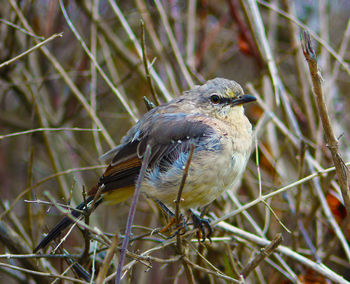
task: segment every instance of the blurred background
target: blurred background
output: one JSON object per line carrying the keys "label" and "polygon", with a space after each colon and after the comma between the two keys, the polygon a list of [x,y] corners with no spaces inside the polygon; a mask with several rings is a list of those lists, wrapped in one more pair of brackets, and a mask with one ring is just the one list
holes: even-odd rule
{"label": "blurred background", "polygon": [[[20,1],[10,0],[1,2],[0,17],[0,204],[0,281],[11,283],[49,283],[61,275],[87,282],[70,264],[73,259],[78,261],[86,243],[79,230],[75,227],[56,254],[70,253],[72,257],[50,258],[50,247],[42,258],[33,258],[30,253],[42,236],[60,220],[62,213],[54,206],[55,202],[75,206],[83,200],[83,193],[96,183],[104,168],[99,156],[118,144],[127,131],[147,110],[144,100],[166,102],[183,91],[218,76],[238,81],[246,92],[258,97],[258,102],[247,106],[246,113],[255,128],[256,142],[240,187],[229,191],[210,206],[211,219],[230,215],[224,221],[243,231],[240,236],[220,226],[214,226],[213,243],[184,242],[186,257],[192,262],[186,265],[177,257],[176,244],[162,245],[172,233],[149,236],[151,230],[164,226],[167,222],[154,203],[142,197],[138,204],[133,233],[141,238],[130,244],[130,252],[152,258],[135,261],[136,256],[127,258],[124,283],[191,283],[188,267],[197,283],[235,283],[251,259],[255,258],[263,244],[248,236],[256,236],[262,240],[271,240],[280,232],[284,238],[281,246],[289,247],[291,254],[277,250],[246,274],[246,283],[326,283],[337,282],[327,271],[350,280],[349,229],[338,178],[334,171],[316,175],[334,164],[326,142],[313,93],[310,72],[302,51],[300,36],[304,29],[310,32],[323,80],[322,87],[334,133],[339,139],[340,154],[345,162],[349,161],[350,85],[349,74],[350,2],[346,0],[326,1],[201,0],[67,1]],[[90,226],[110,234],[123,233],[130,205],[129,201],[117,206],[102,206],[90,218]],[[108,246],[92,232],[89,255],[79,264],[92,276],[101,273]],[[107,279],[113,283],[118,253],[108,263]],[[10,63],[1,64],[25,52],[51,36],[55,38]],[[33,271],[55,274],[56,278],[36,275]],[[313,267],[300,260],[299,256],[319,266]],[[240,212],[234,211],[253,201],[257,201]],[[298,182],[280,194],[276,190]],[[302,180],[313,174],[313,178]],[[271,193],[271,197],[260,198]]]}

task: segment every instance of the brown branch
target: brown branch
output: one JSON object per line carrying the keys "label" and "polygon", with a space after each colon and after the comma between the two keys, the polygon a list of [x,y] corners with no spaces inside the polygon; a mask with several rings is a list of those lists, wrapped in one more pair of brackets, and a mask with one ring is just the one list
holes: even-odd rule
{"label": "brown branch", "polygon": [[318,110],[322,123],[327,144],[332,156],[333,162],[335,167],[339,182],[346,209],[348,213],[345,224],[349,224],[350,210],[350,203],[349,180],[349,169],[345,164],[339,152],[339,144],[337,139],[334,133],[331,125],[329,116],[325,102],[321,84],[322,78],[318,66],[315,52],[311,44],[311,39],[310,34],[305,30],[302,35],[302,47],[304,55],[308,63],[313,85],[313,92],[315,96]]}
{"label": "brown branch", "polygon": [[108,248],[107,254],[103,262],[103,264],[99,272],[96,280],[96,284],[104,283],[108,270],[111,264],[112,259],[115,253],[115,249],[117,248],[119,237],[118,239],[118,235],[116,235],[113,240],[112,244],[109,249]]}
{"label": "brown branch", "polygon": [[[194,144],[191,144],[190,149],[189,155],[187,160],[183,174],[178,193],[176,201],[175,216],[175,221],[176,227],[178,227],[180,223],[180,205],[182,193],[184,188],[187,177],[193,154],[195,148]],[[188,282],[191,283],[196,283],[194,277],[193,272],[190,266],[187,261],[184,260],[188,258],[186,257],[184,253],[183,246],[182,248],[181,232],[178,232],[176,236],[177,236],[177,247],[178,251],[183,257],[183,264],[187,278]]]}
{"label": "brown branch", "polygon": [[271,242],[271,243],[260,250],[259,254],[254,257],[246,266],[242,271],[241,274],[246,278],[249,274],[251,272],[267,257],[280,245],[283,240],[282,234],[278,233]]}
{"label": "brown branch", "polygon": [[176,201],[176,206],[175,215],[176,225],[179,225],[179,215],[181,198],[183,190],[188,174],[189,168],[192,158],[195,147],[193,144],[192,145],[191,143],[189,156],[186,163],[183,175],[179,189]]}
{"label": "brown branch", "polygon": [[43,41],[38,43],[38,44],[22,53],[17,56],[14,57],[7,61],[0,64],[0,68],[2,68],[18,60],[32,52],[36,50],[42,46],[47,44],[58,37],[62,37],[63,33],[62,31],[61,33],[55,34]]}

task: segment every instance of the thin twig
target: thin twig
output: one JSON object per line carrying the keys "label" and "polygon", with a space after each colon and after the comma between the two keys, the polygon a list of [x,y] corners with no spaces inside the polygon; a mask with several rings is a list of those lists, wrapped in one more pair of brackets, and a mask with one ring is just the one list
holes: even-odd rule
{"label": "thin twig", "polygon": [[188,158],[186,162],[185,168],[183,172],[183,174],[178,192],[178,193],[176,201],[175,214],[176,225],[178,226],[180,221],[179,215],[180,213],[180,205],[182,193],[184,188],[185,184],[187,178],[190,165],[195,148],[195,144],[191,144]]}
{"label": "thin twig", "polygon": [[[297,276],[278,253],[273,253],[274,256],[285,270],[286,270],[288,274],[289,275],[285,276],[293,281],[295,281],[298,279]],[[263,231],[258,225],[254,219],[250,215],[248,212],[249,211],[246,211],[242,212],[243,215],[253,227],[258,235],[266,240],[267,240]],[[238,208],[242,207],[241,203],[239,201],[235,195],[231,192],[227,192],[230,198],[235,204]],[[278,265],[276,263],[274,267],[276,267],[277,269]],[[284,269],[280,268],[278,269],[281,271]]]}
{"label": "thin twig", "polygon": [[44,40],[45,38],[41,36],[38,36],[33,33],[31,33],[27,31],[21,27],[10,22],[6,20],[2,19],[0,19],[0,22],[5,24],[9,26],[22,32],[23,33],[35,38],[37,38],[39,40]]}
{"label": "thin twig", "polygon": [[282,234],[278,233],[271,242],[270,244],[261,249],[259,253],[245,266],[241,272],[242,275],[246,278],[249,274],[251,272],[266,258],[270,256],[277,247],[282,243],[283,239]]}
{"label": "thin twig", "polygon": [[0,135],[0,140],[16,136],[29,134],[37,132],[48,131],[79,131],[98,132],[102,130],[98,129],[82,128],[75,127],[73,128],[67,128],[64,127],[60,128],[42,128],[32,129],[24,131],[18,132],[2,135]]}
{"label": "thin twig", "polygon": [[[79,259],[79,263],[82,264],[86,263],[89,257],[90,247],[90,235],[88,231],[86,230],[83,231],[84,245],[84,249]],[[84,186],[83,189],[83,193],[82,191],[83,200],[85,207],[86,210],[83,210],[83,213],[85,220],[84,220],[87,225],[90,225],[90,215],[92,211],[93,210],[89,210],[86,198],[86,191]],[[93,208],[93,205],[95,204],[92,204],[91,208]],[[93,198],[96,199],[96,198],[97,197]]]}
{"label": "thin twig", "polygon": [[148,60],[147,55],[145,41],[145,36],[144,32],[145,28],[143,20],[140,21],[141,25],[141,44],[143,60],[144,68],[145,68],[146,78],[152,94],[155,103],[158,107],[160,104],[160,102],[153,85],[153,82],[151,76],[149,72]]}
{"label": "thin twig", "polygon": [[233,278],[225,275],[221,273],[216,272],[218,271],[213,271],[209,269],[202,267],[193,262],[187,258],[184,258],[185,261],[189,264],[195,269],[206,273],[212,275],[217,276],[215,277],[220,278],[226,280],[227,280],[233,283],[241,283],[240,281]]}
{"label": "thin twig", "polygon": [[0,64],[0,69],[20,59],[25,56],[34,51],[42,46],[47,44],[58,37],[62,37],[63,36],[63,32],[57,34],[55,34],[43,41],[39,43],[33,47],[7,61],[4,62]]}
{"label": "thin twig", "polygon": [[[61,166],[59,157],[57,149],[54,147],[54,143],[52,137],[46,131],[42,131],[42,135],[44,142],[51,164],[53,171],[57,172],[61,171]],[[40,128],[49,128],[49,122],[45,114],[45,106],[41,102],[41,101],[38,97],[34,95],[35,91],[31,85],[27,87],[30,93],[35,104],[34,105],[35,113],[39,122]],[[62,176],[57,176],[56,180],[57,180],[60,190],[63,196],[67,198],[69,195],[67,180]],[[44,46],[40,49],[42,50],[45,48]]]}
{"label": "thin twig", "polygon": [[137,204],[140,193],[141,187],[142,182],[146,172],[151,154],[151,148],[149,144],[147,144],[144,154],[140,171],[137,180],[135,187],[135,190],[130,208],[126,226],[125,235],[120,253],[117,269],[115,284],[119,284],[121,280],[121,275],[125,258],[126,253],[130,238],[133,221],[135,215],[136,209]]}
{"label": "thin twig", "polygon": [[[90,101],[92,109],[96,112],[97,108],[97,100],[96,102],[97,94],[97,69],[93,62],[90,63],[91,77],[91,78]],[[98,36],[96,23],[93,21],[91,21],[91,33],[90,37],[91,53],[94,59],[97,57],[97,44]],[[100,157],[103,153],[100,137],[98,133],[94,132],[93,131],[92,135],[94,139],[96,149]],[[93,0],[92,3],[92,12],[94,17],[97,17],[98,14],[99,0]],[[96,123],[92,122],[92,128],[96,128]]]}
{"label": "thin twig", "polygon": [[82,171],[87,171],[91,170],[102,169],[106,167],[105,165],[97,165],[99,166],[95,166],[87,167],[70,169],[60,172],[58,172],[47,177],[43,179],[31,186],[23,190],[14,200],[9,208],[5,211],[0,214],[0,220],[6,216],[10,211],[12,211],[15,206],[26,194],[42,184],[58,176],[65,175],[71,173]]}
{"label": "thin twig", "polygon": [[18,254],[14,254],[9,253],[5,254],[0,254],[0,258],[11,259],[17,259],[24,258],[28,259],[33,258],[35,259],[40,258],[79,258],[80,255],[76,255],[58,254]]}
{"label": "thin twig", "polygon": [[48,279],[46,278],[54,278],[59,279],[72,281],[72,283],[88,283],[88,282],[74,278],[57,274],[47,273],[29,269],[25,269],[17,266],[3,263],[0,263],[0,267],[1,266],[13,269],[19,271],[24,272],[31,275],[37,279],[40,279],[38,283],[44,283],[43,281],[50,283]]}
{"label": "thin twig", "polygon": [[266,37],[264,25],[257,4],[255,0],[246,0],[247,6],[251,13],[251,19],[253,23],[255,29],[257,40],[260,44],[261,51],[264,57],[268,66],[272,81],[276,103],[278,106],[280,103],[280,94],[282,90],[283,85],[279,76],[277,67],[273,57],[272,52]]}
{"label": "thin twig", "polygon": [[[185,167],[179,189],[176,201],[175,214],[175,221],[176,227],[179,227],[180,223],[180,206],[181,198],[182,194],[188,174],[189,169],[194,151],[196,145],[192,144],[190,146],[190,150],[189,154]],[[179,254],[183,255],[183,263],[188,282],[194,284],[195,282],[194,276],[191,268],[188,263],[185,260],[186,255],[185,257],[184,251],[182,247],[181,232],[178,232],[176,236],[177,238],[177,247]]]}
{"label": "thin twig", "polygon": [[[165,70],[167,80],[171,86],[174,94],[180,93],[180,90],[178,86],[176,81],[175,70],[172,63],[170,61],[169,57],[165,51],[166,49],[164,45],[156,33],[157,28],[154,24],[154,22],[157,23],[157,22],[153,16],[150,12],[148,2],[145,0],[136,0],[137,7],[145,22],[145,27],[150,37],[150,43],[154,46],[157,58],[159,58],[159,62],[162,62],[162,66]],[[169,101],[170,98],[164,96],[165,101]]]}
{"label": "thin twig", "polygon": [[239,278],[240,277],[240,273],[238,268],[238,264],[235,261],[233,257],[233,252],[232,254],[231,248],[229,244],[230,243],[225,243],[226,253],[227,256],[228,254],[229,263],[231,267],[233,274],[234,272],[235,277]]}
{"label": "thin twig", "polygon": [[118,236],[116,235],[113,240],[112,244],[108,250],[103,262],[102,266],[101,266],[100,270],[96,279],[96,284],[102,284],[104,280],[106,277],[110,264],[115,253],[115,250],[118,244]]}
{"label": "thin twig", "polygon": [[129,104],[127,100],[122,93],[119,92],[119,91],[114,85],[108,77],[100,66],[96,59],[90,51],[71,21],[66,10],[62,1],[63,0],[59,1],[62,12],[65,18],[67,23],[84,50],[94,64],[101,76],[105,81],[112,91],[120,101],[134,122],[137,122],[138,119],[132,108]]}
{"label": "thin twig", "polygon": [[[266,200],[281,193],[298,186],[299,185],[313,179],[322,175],[323,174],[331,172],[335,170],[335,167],[330,167],[332,168],[328,168],[321,171],[316,172],[294,182],[288,185],[278,189],[270,193],[261,196],[261,197],[246,204],[240,208],[229,213],[211,223],[211,225],[214,225],[221,221],[227,220],[226,219],[236,215],[241,212],[246,210],[259,203],[263,200]],[[350,165],[350,161],[349,163],[346,163],[346,165]]]}
{"label": "thin twig", "polygon": [[[130,39],[133,43],[140,59],[142,58],[142,52],[141,47],[136,38],[136,37],[131,28],[120,9],[115,1],[109,0],[109,4],[111,5],[113,11],[120,21],[122,25],[122,26]],[[158,75],[153,67],[150,68],[150,73],[164,96],[167,100],[171,100],[172,97],[166,88],[163,82]]]}
{"label": "thin twig", "polygon": [[78,217],[78,218],[72,215],[71,212],[66,210],[57,203],[49,192],[45,191],[44,193],[47,197],[60,212],[73,221],[73,225],[79,224],[78,225],[86,230],[88,230],[99,236],[101,238],[108,244],[110,244],[110,241],[98,228],[89,226],[89,225],[82,221],[81,222],[82,216]]}
{"label": "thin twig", "polygon": [[163,6],[160,0],[155,0],[155,5],[159,13],[161,20],[162,21],[172,49],[177,60],[181,71],[187,83],[190,87],[194,87],[194,83],[187,69],[177,43],[172,31]]}

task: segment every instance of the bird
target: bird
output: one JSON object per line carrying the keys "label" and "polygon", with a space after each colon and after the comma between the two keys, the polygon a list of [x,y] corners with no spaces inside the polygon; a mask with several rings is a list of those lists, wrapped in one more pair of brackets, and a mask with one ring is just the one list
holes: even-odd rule
{"label": "bird", "polygon": [[[214,78],[201,85],[197,85],[169,102],[153,108],[144,115],[127,133],[122,139],[120,144],[102,156],[101,159],[110,163],[96,185],[88,193],[88,198],[70,213],[76,218],[82,216],[82,211],[93,210],[102,202],[117,204],[127,200],[134,192],[136,181],[139,175],[146,149],[150,149],[149,161],[141,185],[141,191],[145,196],[154,200],[169,212],[173,212],[184,170],[191,151],[192,157],[181,197],[181,211],[203,208],[219,197],[222,193],[239,183],[250,155],[253,136],[251,123],[245,114],[243,105],[255,101],[256,97],[244,93],[242,87],[235,81],[222,78]],[[34,252],[44,248],[64,230],[75,222],[70,218],[66,216],[44,237],[34,250]]]}

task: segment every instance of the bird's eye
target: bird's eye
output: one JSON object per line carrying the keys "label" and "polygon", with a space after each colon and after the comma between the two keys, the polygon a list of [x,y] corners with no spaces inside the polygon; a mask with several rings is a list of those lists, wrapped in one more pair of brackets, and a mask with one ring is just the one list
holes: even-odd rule
{"label": "bird's eye", "polygon": [[218,95],[214,94],[215,95],[211,95],[210,100],[213,104],[218,104],[220,101],[220,97]]}

